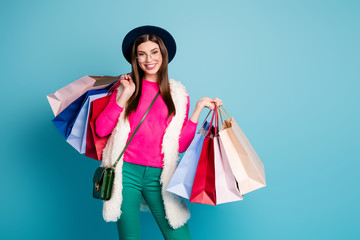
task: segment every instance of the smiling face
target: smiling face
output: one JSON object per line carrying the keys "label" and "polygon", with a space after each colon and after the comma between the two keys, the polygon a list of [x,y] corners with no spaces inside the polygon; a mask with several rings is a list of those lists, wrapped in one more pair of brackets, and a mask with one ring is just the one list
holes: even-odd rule
{"label": "smiling face", "polygon": [[157,75],[158,72],[162,64],[162,57],[159,45],[158,44],[151,41],[147,41],[142,43],[137,47],[137,56],[138,64],[142,70],[143,70],[145,75],[144,77],[147,78],[152,78]]}

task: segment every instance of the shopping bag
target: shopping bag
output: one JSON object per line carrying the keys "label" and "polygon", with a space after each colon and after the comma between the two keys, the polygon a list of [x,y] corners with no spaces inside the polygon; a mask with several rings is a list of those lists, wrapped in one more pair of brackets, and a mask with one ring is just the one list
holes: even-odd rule
{"label": "shopping bag", "polygon": [[71,130],[78,115],[80,110],[82,107],[85,101],[89,96],[102,93],[105,93],[109,90],[107,89],[111,86],[108,86],[103,89],[91,90],[90,90],[85,93],[77,99],[66,108],[58,115],[52,120],[52,121],[56,127],[65,138],[67,139],[70,134]]}
{"label": "shopping bag", "polygon": [[87,75],[71,83],[51,94],[47,95],[47,98],[51,107],[55,117],[66,108],[73,102],[89,90],[95,90],[103,87],[110,84],[119,78],[115,76],[95,76]]}
{"label": "shopping bag", "polygon": [[111,95],[116,89],[119,85],[120,81],[118,81],[109,91],[107,95],[101,98],[95,100],[91,102],[90,106],[89,115],[88,120],[89,118],[87,129],[86,139],[86,143],[85,156],[92,158],[101,162],[102,158],[102,152],[106,145],[108,138],[111,136],[109,135],[103,137],[99,137],[96,133],[95,128],[95,121],[102,111],[104,110],[108,103]]}
{"label": "shopping bag", "polygon": [[79,153],[83,154],[85,153],[86,143],[86,136],[87,132],[88,120],[90,105],[92,101],[105,96],[107,95],[107,92],[103,92],[105,93],[101,93],[88,96],[80,110],[69,135],[66,141],[76,149]]}
{"label": "shopping bag", "polygon": [[213,113],[208,132],[204,140],[198,164],[196,171],[192,189],[190,198],[190,202],[206,204],[211,205],[216,205],[215,180],[214,150],[214,143],[213,138],[216,133],[217,124],[215,119],[215,129],[212,125],[214,117],[217,119],[217,107],[215,107]]}
{"label": "shopping bag", "polygon": [[[174,173],[172,178],[169,183],[166,190],[173,193],[185,198],[188,199],[190,198],[192,188],[196,170],[198,163],[205,136],[209,127],[209,123],[205,120],[197,134],[195,134],[194,138],[184,154]],[[211,111],[207,114],[209,115]]]}
{"label": "shopping bag", "polygon": [[239,189],[241,194],[243,195],[247,193],[266,186],[264,165],[263,164],[254,150],[247,138],[234,119],[228,114],[223,107],[224,113],[220,108],[221,114],[227,118],[223,123],[220,130],[219,135],[229,162],[232,171],[238,184]]}
{"label": "shopping bag", "polygon": [[243,200],[243,198],[237,186],[236,180],[232,172],[229,162],[219,135],[217,134],[214,138],[214,152],[215,174],[215,178],[216,200],[216,204],[219,204],[236,201]]}

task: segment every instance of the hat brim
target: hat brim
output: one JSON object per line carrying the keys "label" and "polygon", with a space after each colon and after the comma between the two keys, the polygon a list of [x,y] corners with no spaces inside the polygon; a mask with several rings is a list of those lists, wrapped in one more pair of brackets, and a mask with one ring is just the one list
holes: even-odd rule
{"label": "hat brim", "polygon": [[176,52],[176,43],[174,39],[170,33],[164,29],[154,26],[147,25],[145,26],[138,27],[130,31],[125,37],[122,44],[122,48],[123,54],[126,60],[131,64],[131,52],[132,46],[135,40],[140,36],[144,34],[152,34],[156,35],[162,39],[167,49],[168,53],[168,62],[169,64],[174,57]]}

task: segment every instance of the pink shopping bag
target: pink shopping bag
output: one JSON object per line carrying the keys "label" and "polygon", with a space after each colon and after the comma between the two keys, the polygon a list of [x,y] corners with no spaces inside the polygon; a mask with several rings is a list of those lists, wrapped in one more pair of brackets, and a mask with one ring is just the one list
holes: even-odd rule
{"label": "pink shopping bag", "polygon": [[93,90],[101,88],[117,80],[119,76],[95,76],[87,75],[71,83],[51,94],[47,95],[47,98],[51,107],[55,117],[73,102],[89,90]]}
{"label": "pink shopping bag", "polygon": [[215,178],[216,200],[216,204],[219,204],[236,201],[243,200],[243,197],[240,192],[238,188],[236,180],[234,174],[233,174],[226,154],[223,145],[219,136],[218,135],[214,137],[214,151],[215,173]]}

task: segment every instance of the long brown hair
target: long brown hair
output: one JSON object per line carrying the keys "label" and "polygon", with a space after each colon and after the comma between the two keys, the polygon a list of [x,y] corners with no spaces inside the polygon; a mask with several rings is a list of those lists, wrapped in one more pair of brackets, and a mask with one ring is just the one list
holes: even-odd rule
{"label": "long brown hair", "polygon": [[128,101],[127,101],[125,113],[125,119],[131,114],[129,113],[136,111],[137,107],[138,107],[141,94],[142,84],[142,80],[144,77],[144,72],[139,66],[136,58],[137,54],[137,48],[140,44],[144,42],[151,41],[159,45],[162,57],[162,64],[158,72],[158,81],[160,90],[160,94],[166,105],[168,110],[168,114],[167,118],[168,120],[172,113],[174,117],[176,113],[175,106],[170,93],[170,88],[168,74],[168,54],[167,49],[164,43],[161,38],[155,35],[151,34],[144,34],[139,37],[134,41],[131,52],[132,55],[131,58],[132,69],[131,76],[134,81],[136,87],[135,91]]}

